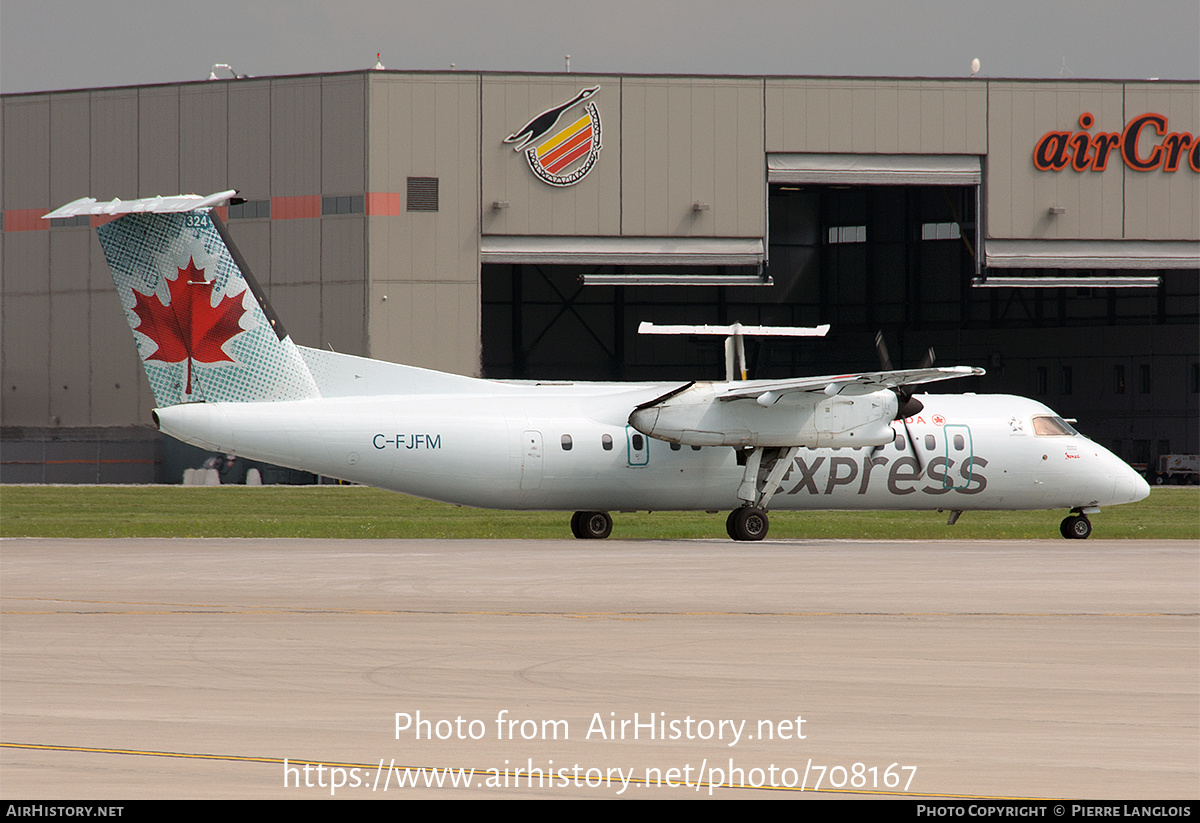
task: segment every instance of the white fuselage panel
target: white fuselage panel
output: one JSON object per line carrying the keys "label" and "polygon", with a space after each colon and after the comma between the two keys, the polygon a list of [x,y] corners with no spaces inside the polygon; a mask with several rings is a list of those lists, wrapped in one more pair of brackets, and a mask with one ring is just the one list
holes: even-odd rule
{"label": "white fuselage panel", "polygon": [[[716,510],[740,506],[736,493],[744,470],[729,446],[690,447],[646,437],[627,424],[631,409],[664,393],[663,385],[527,385],[478,382],[488,393],[371,396],[263,403],[197,403],[157,410],[161,430],[189,443],[224,452],[446,502],[487,508],[575,510]],[[1145,482],[1116,456],[1081,435],[1045,436],[1034,434],[1031,419],[1051,412],[1043,405],[1021,397],[976,395],[922,395],[922,414],[907,421],[911,444],[900,421],[890,424],[896,435],[885,446],[800,449],[770,506],[776,510],[831,509],[1044,509],[1110,505],[1142,499],[1148,491]]]}

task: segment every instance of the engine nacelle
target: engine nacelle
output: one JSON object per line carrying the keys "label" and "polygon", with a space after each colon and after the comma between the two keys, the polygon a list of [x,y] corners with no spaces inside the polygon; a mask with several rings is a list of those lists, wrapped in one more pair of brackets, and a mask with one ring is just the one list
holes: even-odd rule
{"label": "engine nacelle", "polygon": [[696,446],[775,447],[871,447],[890,443],[895,437],[891,424],[897,413],[898,401],[891,389],[859,394],[836,394],[830,397],[821,392],[794,392],[775,397],[765,394],[758,400],[747,398],[723,400],[717,394],[729,384],[697,383],[684,390],[637,409],[630,415],[629,424],[647,436],[666,441]]}

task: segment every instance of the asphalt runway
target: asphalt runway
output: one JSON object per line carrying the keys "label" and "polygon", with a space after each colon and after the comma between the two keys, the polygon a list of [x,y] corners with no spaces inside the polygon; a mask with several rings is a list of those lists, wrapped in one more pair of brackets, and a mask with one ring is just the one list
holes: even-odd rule
{"label": "asphalt runway", "polygon": [[924,796],[1140,798],[1195,798],[1200,786],[1200,547],[1190,541],[861,542],[857,541],[604,541],[12,540],[0,541],[0,792],[8,799],[542,797],[745,797],[842,798]]}

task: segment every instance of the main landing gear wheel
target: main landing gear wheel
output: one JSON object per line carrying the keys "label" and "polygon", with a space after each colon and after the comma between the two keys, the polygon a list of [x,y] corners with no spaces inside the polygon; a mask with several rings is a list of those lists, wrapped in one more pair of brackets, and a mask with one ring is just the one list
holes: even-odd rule
{"label": "main landing gear wheel", "polygon": [[1086,516],[1082,514],[1077,514],[1064,518],[1060,525],[1060,531],[1063,537],[1069,539],[1085,539],[1090,536],[1092,529],[1090,522]]}
{"label": "main landing gear wheel", "polygon": [[606,538],[611,534],[612,526],[611,516],[606,512],[578,511],[573,514],[571,521],[571,529],[574,536],[580,539],[601,539]]}
{"label": "main landing gear wheel", "polygon": [[727,517],[726,526],[727,533],[730,539],[736,540],[738,539],[735,532],[734,520],[739,510],[737,509],[731,511]]}
{"label": "main landing gear wheel", "polygon": [[738,541],[756,541],[761,540],[768,534],[769,524],[767,512],[761,509],[751,506],[744,506],[731,512],[727,521],[727,530],[731,538]]}

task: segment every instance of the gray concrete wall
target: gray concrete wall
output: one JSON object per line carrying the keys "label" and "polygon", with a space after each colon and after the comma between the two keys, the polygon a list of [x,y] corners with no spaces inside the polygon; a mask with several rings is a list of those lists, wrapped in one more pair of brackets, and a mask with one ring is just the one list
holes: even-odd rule
{"label": "gray concrete wall", "polygon": [[988,151],[988,114],[987,85],[975,80],[912,80],[837,78],[773,78],[766,80],[766,151],[773,152],[823,153],[987,155]]}
{"label": "gray concrete wall", "polygon": [[[464,374],[480,373],[479,270],[479,75],[462,74],[409,76],[388,74],[369,75],[368,190],[378,199],[366,219],[368,235],[367,262],[370,278],[367,306],[370,352],[373,357]],[[438,211],[409,211],[407,201],[407,181],[410,177],[437,178]]]}
{"label": "gray concrete wall", "polygon": [[[621,148],[622,182],[622,233],[626,235],[669,236],[762,237],[765,231],[765,153],[763,149],[763,104],[761,79],[632,77],[623,79]],[[694,211],[696,202],[710,206],[708,210]]]}
{"label": "gray concrete wall", "polygon": [[[236,188],[249,200],[271,200],[273,216],[230,220],[230,230],[293,336],[301,343],[468,374],[480,371],[480,235],[763,237],[766,229],[766,152],[975,155],[983,157],[986,227],[991,238],[1200,240],[1200,176],[1184,162],[1177,172],[1130,170],[1114,152],[1106,171],[1037,171],[1032,160],[1035,144],[1049,130],[1078,131],[1083,111],[1097,119],[1092,131],[1121,131],[1130,118],[1149,111],[1167,116],[1170,131],[1200,135],[1200,84],[1189,82],[1028,81],[849,78],[752,78],[362,72],[6,96],[0,100],[0,204],[5,222],[0,238],[0,418],[5,426],[114,426],[149,423],[150,394],[94,235],[87,226],[46,227],[36,216],[79,196],[130,197]],[[592,172],[575,187],[555,188],[538,181],[504,138],[542,111],[595,84],[603,128],[601,156]],[[404,201],[409,177],[436,177],[440,203],[437,212],[409,212]],[[321,197],[363,197],[360,212],[320,216]],[[1139,151],[1147,154],[1161,137],[1148,130]]]}

